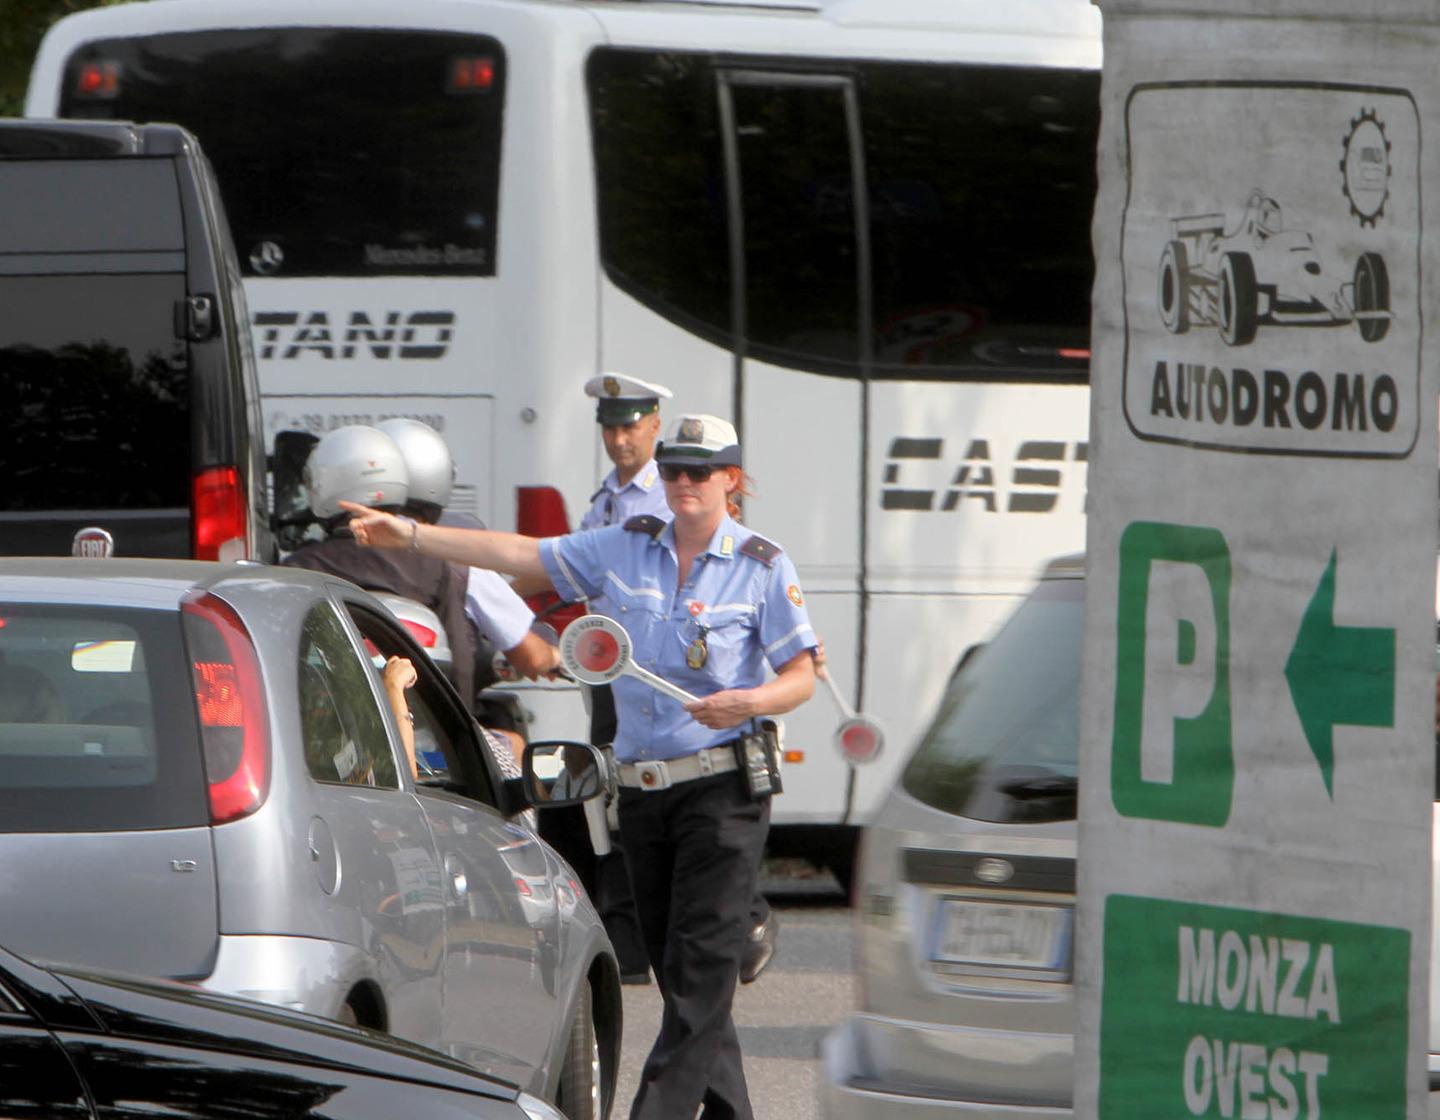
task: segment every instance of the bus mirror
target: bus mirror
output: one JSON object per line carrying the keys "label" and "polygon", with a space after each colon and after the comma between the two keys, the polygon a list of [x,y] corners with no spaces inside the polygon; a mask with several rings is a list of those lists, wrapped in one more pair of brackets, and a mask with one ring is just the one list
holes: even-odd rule
{"label": "bus mirror", "polygon": [[287,430],[276,433],[272,454],[269,459],[272,481],[272,527],[280,538],[281,549],[292,550],[303,540],[305,528],[314,521],[303,481],[305,465],[318,437],[310,433],[296,430]]}

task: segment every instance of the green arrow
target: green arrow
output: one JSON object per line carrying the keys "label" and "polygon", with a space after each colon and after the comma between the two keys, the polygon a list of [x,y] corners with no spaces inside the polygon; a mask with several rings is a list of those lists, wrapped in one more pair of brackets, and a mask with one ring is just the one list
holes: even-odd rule
{"label": "green arrow", "polygon": [[1381,727],[1394,726],[1395,662],[1395,629],[1338,626],[1333,623],[1337,556],[1333,549],[1330,562],[1307,608],[1285,668],[1288,685],[1308,743],[1319,764],[1327,791],[1333,799],[1333,728],[1335,724]]}

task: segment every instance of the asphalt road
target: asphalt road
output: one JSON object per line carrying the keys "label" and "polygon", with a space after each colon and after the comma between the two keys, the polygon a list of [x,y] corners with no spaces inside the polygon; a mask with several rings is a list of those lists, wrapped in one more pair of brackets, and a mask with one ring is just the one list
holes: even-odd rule
{"label": "asphalt road", "polygon": [[[818,1045],[825,1032],[848,1016],[853,1006],[850,916],[844,896],[829,874],[813,874],[802,864],[787,862],[768,865],[762,886],[781,922],[776,957],[755,984],[739,987],[734,1012],[740,1036],[751,1098],[757,1120],[812,1120],[817,1117],[815,1085],[819,1070]],[[661,1002],[654,984],[624,987],[624,1032],[620,1078],[611,1120],[626,1120],[643,1062],[658,1030]]]}

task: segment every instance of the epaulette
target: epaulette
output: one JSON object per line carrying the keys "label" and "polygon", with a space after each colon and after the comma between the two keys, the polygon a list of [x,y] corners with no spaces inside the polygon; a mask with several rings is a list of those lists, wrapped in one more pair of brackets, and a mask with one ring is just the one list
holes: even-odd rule
{"label": "epaulette", "polygon": [[778,545],[758,535],[751,535],[740,547],[739,552],[763,563],[768,567],[772,565],[774,561],[783,551]]}
{"label": "epaulette", "polygon": [[640,514],[627,519],[623,524],[623,528],[628,531],[644,533],[652,537],[657,537],[664,529],[666,522],[660,518],[649,514]]}

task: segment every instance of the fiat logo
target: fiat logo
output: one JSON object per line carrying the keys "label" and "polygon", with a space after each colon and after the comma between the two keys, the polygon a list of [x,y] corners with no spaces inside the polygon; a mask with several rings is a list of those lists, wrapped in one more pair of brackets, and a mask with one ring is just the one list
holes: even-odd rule
{"label": "fiat logo", "polygon": [[975,867],[975,877],[980,881],[991,884],[998,884],[1003,883],[1011,879],[1014,873],[1014,866],[1008,861],[1000,858],[988,857],[978,861]]}
{"label": "fiat logo", "polygon": [[108,558],[114,555],[114,543],[112,535],[101,527],[85,527],[76,532],[72,540],[72,555],[81,558]]}

